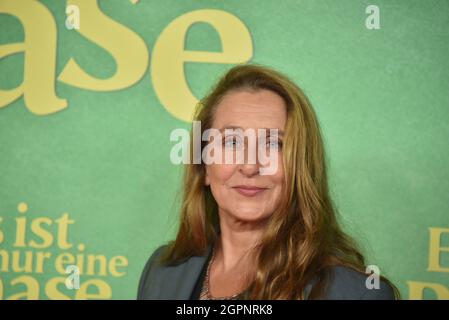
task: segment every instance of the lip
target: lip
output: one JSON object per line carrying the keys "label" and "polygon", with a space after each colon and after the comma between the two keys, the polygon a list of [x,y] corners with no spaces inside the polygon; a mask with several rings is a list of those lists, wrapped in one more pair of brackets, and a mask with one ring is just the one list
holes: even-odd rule
{"label": "lip", "polygon": [[266,190],[268,188],[263,188],[259,187],[242,185],[239,185],[232,188],[242,195],[249,197],[252,197]]}

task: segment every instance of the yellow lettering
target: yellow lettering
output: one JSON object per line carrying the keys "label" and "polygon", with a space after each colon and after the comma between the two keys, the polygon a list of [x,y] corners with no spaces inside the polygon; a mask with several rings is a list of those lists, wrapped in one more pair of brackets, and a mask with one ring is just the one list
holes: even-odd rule
{"label": "yellow lettering", "polygon": [[119,267],[127,267],[128,265],[128,261],[126,257],[122,256],[114,256],[109,262],[109,271],[112,276],[116,277],[120,277],[126,274],[125,270],[121,272],[116,270]]}
{"label": "yellow lettering", "polygon": [[[4,234],[2,230],[0,228],[0,245],[4,240]],[[4,218],[0,217],[0,224],[2,223],[3,219]]]}
{"label": "yellow lettering", "polygon": [[26,286],[26,290],[22,292],[20,292],[9,297],[8,300],[16,300],[24,298],[24,299],[29,300],[35,300],[39,299],[39,284],[37,280],[32,277],[28,276],[21,276],[16,278],[11,281],[11,286],[15,286],[17,284],[23,284]]}
{"label": "yellow lettering", "polygon": [[33,253],[32,251],[28,251],[24,252],[25,256],[25,261],[23,265],[24,266],[20,266],[20,262],[21,252],[19,251],[13,251],[12,256],[12,268],[13,272],[18,272],[16,273],[25,272],[32,272]]}
{"label": "yellow lettering", "polygon": [[[172,21],[163,31],[155,44],[152,61],[151,76],[155,91],[165,108],[174,116],[183,121],[191,121],[194,108],[198,101],[191,92],[185,78],[184,67],[184,62],[197,62],[231,64],[243,63],[250,60],[253,53],[251,35],[243,22],[233,15],[221,10],[197,10],[185,14]],[[215,28],[221,40],[223,52],[188,51],[184,49],[185,36],[190,26],[198,22],[208,23]]]}
{"label": "yellow lettering", "polygon": [[65,274],[66,266],[67,265],[73,265],[75,261],[75,259],[73,255],[69,253],[60,253],[55,260],[55,267],[56,271],[60,274]]}
{"label": "yellow lettering", "polygon": [[44,217],[40,217],[42,218],[37,218],[31,222],[31,229],[35,235],[39,237],[43,241],[40,244],[33,240],[29,241],[29,246],[33,248],[46,248],[50,246],[53,242],[53,235],[42,227],[42,224],[52,225],[52,220],[48,218]]}
{"label": "yellow lettering", "polygon": [[58,285],[62,284],[65,285],[65,280],[67,280],[63,277],[57,277],[50,279],[47,283],[45,287],[45,292],[48,298],[52,300],[72,300],[67,296],[61,293],[58,289]]}
{"label": "yellow lettering", "polygon": [[25,57],[24,62],[24,75],[22,84],[14,89],[6,90],[0,90],[0,107],[6,106],[18,98],[23,94],[26,107],[33,113],[37,115],[45,115],[57,112],[67,107],[67,101],[56,96],[54,82],[55,78],[57,29],[54,19],[51,13],[43,4],[38,1],[32,0],[2,0],[0,8],[0,13],[10,14],[18,18],[24,28],[25,39],[25,43],[17,43],[0,45],[0,59],[7,56],[21,52],[24,52]]}
{"label": "yellow lettering", "polygon": [[407,281],[407,282],[409,286],[409,299],[412,300],[422,300],[425,288],[433,290],[436,294],[438,298],[438,299],[445,300],[449,299],[449,288],[445,287],[444,285],[433,283],[427,282]]}
{"label": "yellow lettering", "polygon": [[99,270],[97,274],[102,276],[106,276],[107,275],[106,268],[107,264],[106,257],[103,255],[88,255],[87,260],[87,266],[86,275],[94,275],[95,273],[95,261],[99,261]]}
{"label": "yellow lettering", "polygon": [[51,253],[47,252],[37,252],[36,255],[36,261],[35,272],[38,273],[43,273],[44,271],[44,265],[45,259],[49,259],[51,257]]}
{"label": "yellow lettering", "polygon": [[429,249],[429,263],[427,271],[434,272],[449,272],[449,267],[442,267],[440,264],[440,252],[449,252],[449,247],[442,247],[440,242],[441,234],[445,233],[449,233],[449,228],[429,228],[430,232]]}
{"label": "yellow lettering", "polygon": [[80,8],[80,27],[77,31],[85,37],[103,48],[111,54],[116,63],[116,72],[112,77],[105,79],[101,79],[93,77],[80,68],[73,58],[71,58],[57,79],[64,83],[81,88],[97,91],[109,91],[121,89],[128,87],[139,81],[147,70],[149,55],[145,42],[135,33],[107,16],[101,11],[96,0],[68,0],[66,5],[74,5]]}
{"label": "yellow lettering", "polygon": [[26,245],[25,241],[26,231],[26,217],[20,217],[15,219],[16,221],[16,237],[14,245],[14,247],[25,247]]}
{"label": "yellow lettering", "polygon": [[[97,279],[93,279],[82,282],[79,289],[77,291],[75,297],[76,300],[93,299],[110,299],[112,296],[112,291],[110,286],[104,281]],[[98,289],[97,293],[88,293],[89,286],[94,286]]]}
{"label": "yellow lettering", "polygon": [[9,252],[4,249],[3,249],[1,250],[0,251],[0,255],[2,263],[1,264],[1,271],[4,272],[8,272],[9,266]]}
{"label": "yellow lettering", "polygon": [[70,224],[74,224],[75,220],[70,220],[69,217],[68,213],[64,213],[61,217],[61,218],[57,219],[56,222],[58,225],[58,247],[61,249],[68,249],[72,247],[73,245],[69,243],[68,242],[68,225]]}

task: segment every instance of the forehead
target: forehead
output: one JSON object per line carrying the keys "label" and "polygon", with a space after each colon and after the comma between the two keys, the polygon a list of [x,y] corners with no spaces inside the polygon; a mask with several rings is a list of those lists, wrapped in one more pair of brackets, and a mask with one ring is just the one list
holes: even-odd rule
{"label": "forehead", "polygon": [[234,91],[230,92],[224,96],[217,108],[212,125],[212,127],[220,129],[229,126],[235,126],[243,128],[273,128],[284,129],[287,115],[286,106],[284,100],[276,93],[269,90],[260,90],[258,91]]}

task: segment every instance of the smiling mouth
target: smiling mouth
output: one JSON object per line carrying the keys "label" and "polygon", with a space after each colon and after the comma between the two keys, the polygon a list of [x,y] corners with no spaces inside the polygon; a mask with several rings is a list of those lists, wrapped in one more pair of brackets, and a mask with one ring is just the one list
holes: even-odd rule
{"label": "smiling mouth", "polygon": [[247,197],[253,197],[258,194],[268,189],[266,188],[262,188],[250,186],[236,186],[232,188],[234,189],[240,194]]}

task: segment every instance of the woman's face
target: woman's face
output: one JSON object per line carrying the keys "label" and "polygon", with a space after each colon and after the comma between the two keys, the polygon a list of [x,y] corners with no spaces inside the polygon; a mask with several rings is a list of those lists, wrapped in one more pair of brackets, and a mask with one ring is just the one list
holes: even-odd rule
{"label": "woman's face", "polygon": [[[223,140],[221,144],[223,155],[232,147],[237,149],[244,145],[244,161],[239,164],[235,161],[231,164],[206,164],[206,173],[205,184],[210,185],[211,191],[218,205],[220,218],[224,216],[247,222],[259,222],[270,217],[279,204],[282,193],[282,187],[284,176],[282,161],[282,134],[285,128],[287,114],[285,102],[278,94],[268,90],[261,90],[257,91],[232,91],[225,95],[217,108],[211,128],[221,130]],[[263,161],[256,155],[256,161],[248,161],[248,141],[239,139],[235,134],[226,134],[224,128],[241,128],[242,130],[251,129],[255,131],[257,141],[255,145],[259,148],[276,146],[268,151],[277,153],[278,164],[272,174],[261,174],[261,169],[271,164]],[[261,145],[257,129],[278,129],[278,137],[266,137],[266,143]]]}

